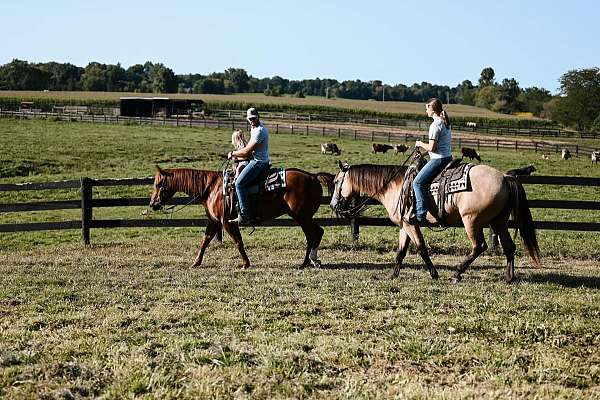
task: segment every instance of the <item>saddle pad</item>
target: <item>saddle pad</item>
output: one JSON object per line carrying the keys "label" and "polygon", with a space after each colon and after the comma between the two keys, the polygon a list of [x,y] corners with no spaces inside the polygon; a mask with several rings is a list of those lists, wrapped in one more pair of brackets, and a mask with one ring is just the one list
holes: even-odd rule
{"label": "saddle pad", "polygon": [[286,174],[285,169],[281,168],[275,168],[270,170],[266,180],[264,188],[266,192],[274,191],[274,190],[286,187]]}
{"label": "saddle pad", "polygon": [[436,177],[430,186],[430,191],[433,197],[437,198],[440,182],[442,181],[442,177],[446,179],[445,192],[447,194],[454,193],[468,190],[468,177],[470,169],[476,164],[468,163],[466,164],[460,164],[457,168],[442,171],[442,173]]}

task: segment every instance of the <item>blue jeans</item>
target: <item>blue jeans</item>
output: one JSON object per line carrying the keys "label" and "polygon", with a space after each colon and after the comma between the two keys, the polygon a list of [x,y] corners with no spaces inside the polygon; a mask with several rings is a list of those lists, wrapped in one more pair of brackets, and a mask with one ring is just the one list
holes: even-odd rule
{"label": "blue jeans", "polygon": [[240,215],[250,220],[251,216],[248,198],[248,188],[255,180],[262,173],[269,168],[269,163],[253,160],[251,160],[245,168],[240,173],[236,181],[235,186],[240,208]]}
{"label": "blue jeans", "polygon": [[452,160],[452,156],[432,159],[422,168],[413,181],[413,190],[414,188],[416,202],[415,207],[416,216],[418,220],[424,220],[427,213],[427,208],[426,201],[430,184],[437,174],[441,172],[448,163]]}

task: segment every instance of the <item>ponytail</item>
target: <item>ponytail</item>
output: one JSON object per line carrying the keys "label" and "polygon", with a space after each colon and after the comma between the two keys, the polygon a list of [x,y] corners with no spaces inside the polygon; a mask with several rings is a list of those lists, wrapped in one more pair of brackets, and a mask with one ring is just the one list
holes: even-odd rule
{"label": "ponytail", "polygon": [[449,129],[450,129],[450,120],[448,115],[446,111],[444,110],[442,110],[440,114],[441,117],[443,121],[446,128]]}

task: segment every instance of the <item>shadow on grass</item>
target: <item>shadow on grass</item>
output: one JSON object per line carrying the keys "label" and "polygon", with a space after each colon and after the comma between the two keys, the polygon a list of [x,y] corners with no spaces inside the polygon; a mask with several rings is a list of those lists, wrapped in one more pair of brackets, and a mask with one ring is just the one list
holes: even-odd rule
{"label": "shadow on grass", "polygon": [[578,288],[582,287],[592,289],[600,289],[600,276],[574,276],[565,274],[549,273],[545,273],[541,274],[537,274],[518,278],[520,281],[534,283],[538,284],[549,283],[571,288]]}

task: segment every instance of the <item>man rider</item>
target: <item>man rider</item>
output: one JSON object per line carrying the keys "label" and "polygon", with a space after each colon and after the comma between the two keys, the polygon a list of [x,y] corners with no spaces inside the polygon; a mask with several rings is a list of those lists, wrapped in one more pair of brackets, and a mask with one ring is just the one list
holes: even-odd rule
{"label": "man rider", "polygon": [[269,168],[270,164],[269,147],[269,133],[267,128],[263,126],[259,119],[259,114],[255,108],[249,108],[246,114],[246,118],[251,126],[250,139],[246,146],[238,150],[233,151],[228,154],[228,159],[250,159],[248,165],[242,170],[237,179],[235,184],[239,205],[239,214],[237,218],[228,221],[240,225],[248,225],[253,221],[251,211],[249,206],[248,191],[249,186],[265,171]]}

